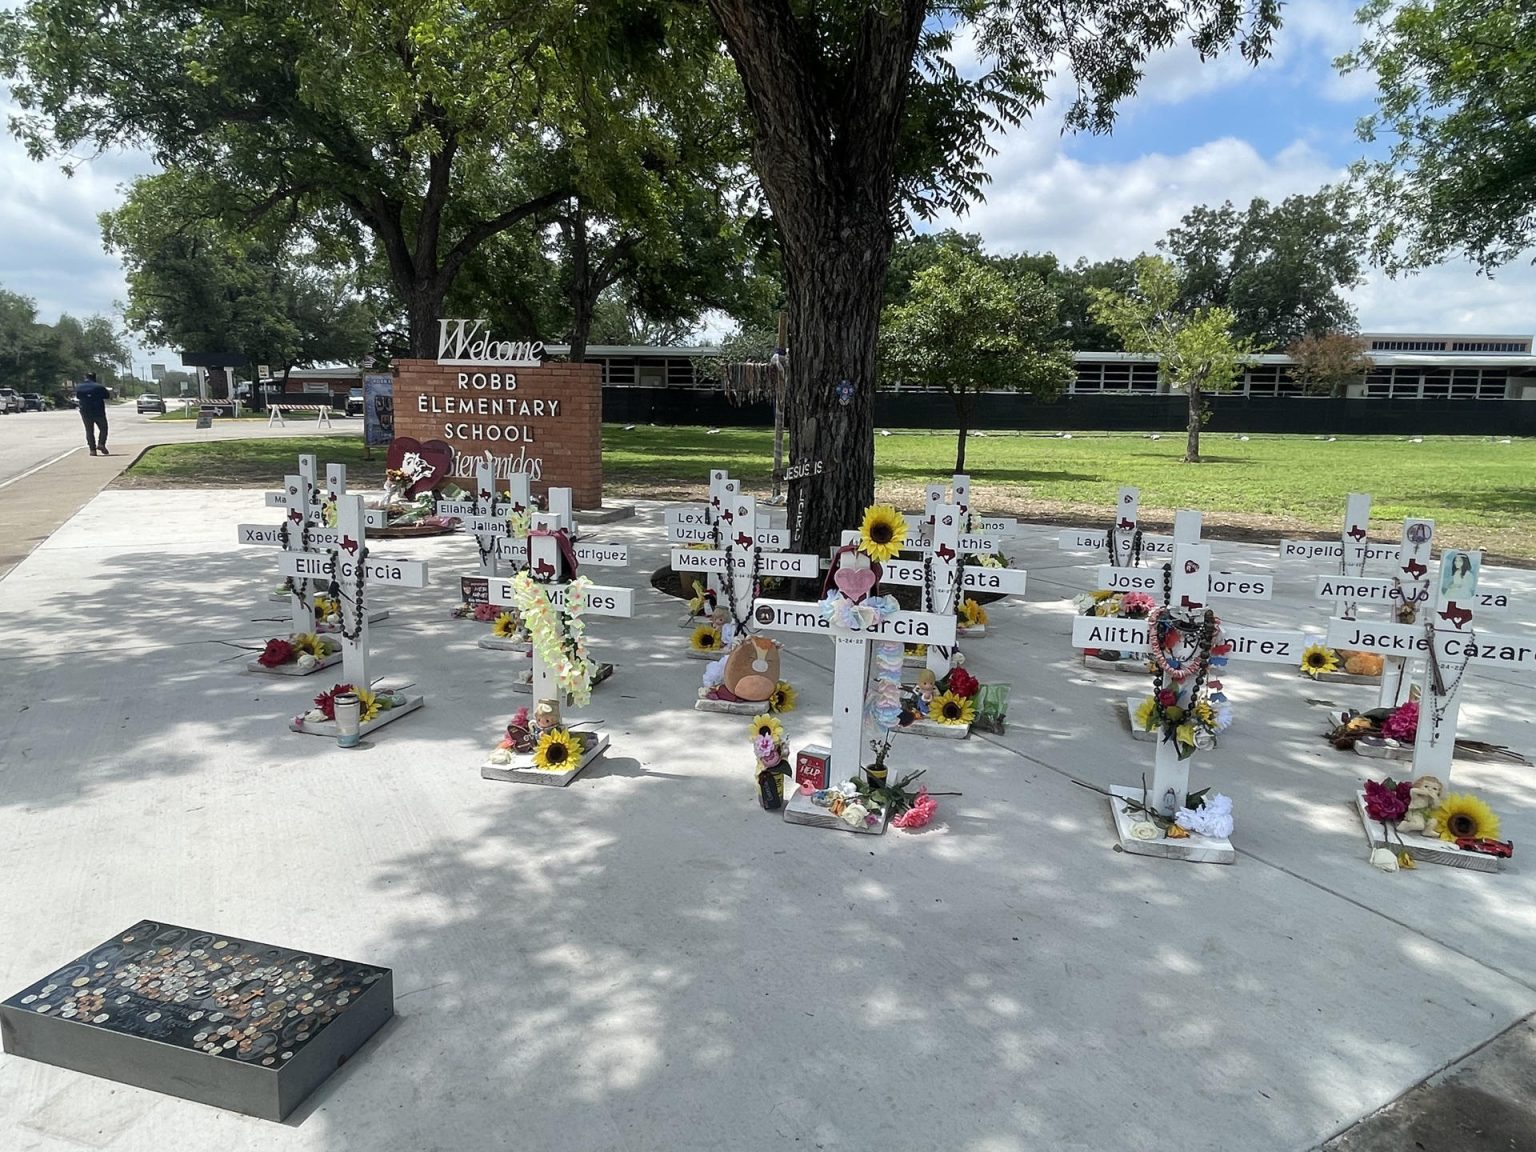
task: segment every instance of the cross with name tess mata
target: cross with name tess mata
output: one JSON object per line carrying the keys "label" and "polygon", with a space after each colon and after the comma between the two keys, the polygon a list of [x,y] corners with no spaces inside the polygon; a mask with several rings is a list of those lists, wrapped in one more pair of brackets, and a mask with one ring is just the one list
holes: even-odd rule
{"label": "cross with name tess mata", "polygon": [[280,571],[295,580],[330,581],[339,595],[341,622],[339,631],[345,680],[358,687],[372,687],[368,669],[368,617],[365,600],[368,586],[381,584],[423,589],[429,580],[426,561],[379,559],[368,554],[365,512],[362,495],[351,494],[338,497],[336,531],[340,536],[327,555],[287,551],[280,555]]}
{"label": "cross with name tess mata", "polygon": [[[1479,633],[1472,627],[1478,601],[1477,580],[1481,565],[1481,553],[1456,550],[1442,551],[1439,580],[1431,583],[1434,607],[1413,623],[1367,623],[1338,617],[1329,621],[1326,641],[1331,647],[1376,653],[1401,660],[1422,658],[1419,719],[1412,757],[1412,775],[1434,775],[1449,785],[1459,710],[1459,690],[1471,664],[1511,670],[1536,670],[1536,641],[1513,635]],[[1414,521],[1432,526],[1423,548],[1427,552],[1433,522]]]}
{"label": "cross with name tess mata", "polygon": [[[1274,580],[1270,574],[1237,575],[1213,570],[1210,545],[1200,543],[1200,513],[1184,509],[1176,514],[1173,547],[1167,570],[1168,604],[1180,612],[1198,614],[1214,598],[1258,600],[1271,598]],[[1258,629],[1221,622],[1221,643],[1228,645],[1227,659],[1299,665],[1304,639],[1300,629]],[[1082,616],[1074,616],[1072,639],[1074,647],[1114,648],[1127,653],[1150,655],[1150,626],[1148,620]],[[1157,737],[1150,803],[1164,815],[1171,815],[1188,797],[1189,758],[1180,760],[1175,742]],[[1097,572],[1100,582],[1120,583],[1119,591],[1143,591],[1156,597],[1164,592],[1165,566],[1133,570],[1105,564]],[[1174,656],[1186,659],[1193,647],[1187,640]]]}

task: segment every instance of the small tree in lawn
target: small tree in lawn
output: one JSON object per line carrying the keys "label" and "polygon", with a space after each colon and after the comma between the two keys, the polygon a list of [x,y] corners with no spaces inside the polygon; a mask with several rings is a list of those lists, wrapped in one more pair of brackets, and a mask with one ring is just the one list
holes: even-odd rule
{"label": "small tree in lawn", "polygon": [[1308,392],[1330,395],[1335,398],[1344,397],[1348,385],[1357,382],[1375,365],[1368,353],[1365,341],[1350,333],[1340,331],[1306,334],[1285,350],[1294,362],[1291,372],[1293,379]]}
{"label": "small tree in lawn", "polygon": [[882,373],[886,378],[944,388],[954,401],[958,432],[955,472],[964,472],[966,444],[976,393],[992,389],[1025,390],[1044,398],[1054,397],[1072,376],[1074,360],[1066,343],[1053,338],[1058,322],[1058,299],[1036,275],[1008,276],[976,256],[944,247],[933,264],[914,275],[906,301],[885,310],[880,338]]}
{"label": "small tree in lawn", "polygon": [[1184,389],[1188,399],[1186,463],[1200,463],[1199,436],[1204,416],[1202,398],[1205,392],[1228,392],[1251,361],[1255,349],[1249,340],[1232,335],[1236,316],[1226,307],[1196,307],[1182,311],[1179,304],[1181,284],[1178,268],[1160,257],[1142,255],[1135,261],[1136,289],[1127,294],[1092,288],[1094,318],[1119,334],[1127,352],[1157,355],[1161,379],[1172,389]]}

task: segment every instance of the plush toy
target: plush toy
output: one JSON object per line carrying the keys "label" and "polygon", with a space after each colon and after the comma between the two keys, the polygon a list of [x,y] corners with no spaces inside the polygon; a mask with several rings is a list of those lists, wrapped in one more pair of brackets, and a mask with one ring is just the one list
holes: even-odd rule
{"label": "plush toy", "polygon": [[780,645],[774,640],[760,636],[747,636],[736,644],[726,657],[722,686],[738,700],[756,702],[767,701],[778,683],[780,672]]}
{"label": "plush toy", "polygon": [[1383,666],[1383,658],[1379,655],[1363,652],[1350,651],[1340,653],[1344,658],[1343,670],[1347,673],[1354,675],[1367,676],[1380,676]]}
{"label": "plush toy", "polygon": [[1433,812],[1441,803],[1444,793],[1444,785],[1437,777],[1426,775],[1414,780],[1411,786],[1409,808],[1399,824],[1399,830],[1406,832],[1420,832],[1430,836],[1438,831],[1431,826]]}

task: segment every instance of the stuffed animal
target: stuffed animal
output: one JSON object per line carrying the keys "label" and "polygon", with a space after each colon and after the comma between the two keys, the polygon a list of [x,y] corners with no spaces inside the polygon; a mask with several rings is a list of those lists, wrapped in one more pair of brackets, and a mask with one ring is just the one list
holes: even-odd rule
{"label": "stuffed animal", "polygon": [[774,640],[760,636],[749,636],[741,639],[727,654],[722,686],[738,700],[757,702],[767,701],[777,685],[780,674],[780,645]]}

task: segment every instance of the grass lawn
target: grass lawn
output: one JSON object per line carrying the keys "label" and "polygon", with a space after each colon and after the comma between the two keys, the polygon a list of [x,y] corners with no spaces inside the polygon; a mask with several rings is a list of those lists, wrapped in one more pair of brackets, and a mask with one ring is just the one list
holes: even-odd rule
{"label": "grass lawn", "polygon": [[[1429,437],[1417,444],[1401,438],[1343,437],[1334,442],[1308,437],[1209,435],[1201,440],[1208,463],[1182,464],[1183,435],[1079,433],[1062,436],[990,433],[969,439],[967,455],[974,505],[979,511],[1043,521],[1104,522],[1122,483],[1140,487],[1142,517],[1149,527],[1171,523],[1172,512],[1184,506],[1204,510],[1209,535],[1271,540],[1303,532],[1332,538],[1339,530],[1346,493],[1361,491],[1373,494],[1373,537],[1395,541],[1406,515],[1435,519],[1438,538],[1447,545],[1478,547],[1505,559],[1536,561],[1536,439],[1503,444],[1480,438]],[[769,430],[726,429],[712,435],[700,428],[640,426],[631,431],[604,426],[605,483],[611,494],[683,499],[702,495],[708,468],[724,466],[759,491],[770,483],[772,438]],[[302,450],[348,465],[354,487],[382,484],[382,451],[366,462],[357,440],[320,437],[196,444],[154,449],[125,477],[128,484],[275,486]],[[954,433],[894,433],[876,438],[878,496],[906,507],[921,507],[923,486],[950,475],[954,457]]]}

